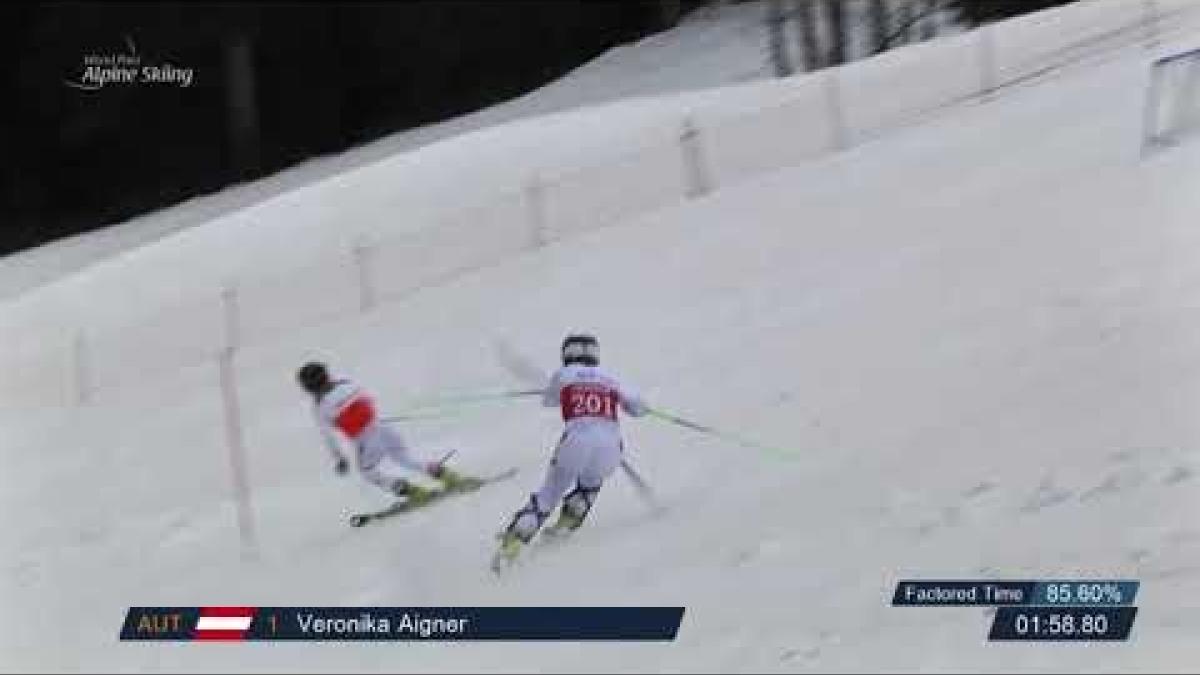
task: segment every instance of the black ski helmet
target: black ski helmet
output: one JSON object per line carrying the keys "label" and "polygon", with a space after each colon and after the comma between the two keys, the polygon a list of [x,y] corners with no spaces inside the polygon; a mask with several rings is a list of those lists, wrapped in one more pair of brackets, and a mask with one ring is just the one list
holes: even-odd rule
{"label": "black ski helmet", "polygon": [[315,395],[320,393],[327,387],[330,382],[330,378],[325,364],[318,362],[310,362],[303,365],[297,372],[296,378],[300,386],[306,391]]}
{"label": "black ski helmet", "polygon": [[599,362],[598,355],[598,342],[594,336],[587,334],[570,334],[564,338],[561,348],[561,353],[563,365],[582,364],[590,366],[597,366]]}

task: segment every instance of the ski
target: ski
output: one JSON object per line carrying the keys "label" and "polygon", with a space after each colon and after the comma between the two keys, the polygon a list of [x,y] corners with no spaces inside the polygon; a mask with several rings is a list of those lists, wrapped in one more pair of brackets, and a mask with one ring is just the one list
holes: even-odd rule
{"label": "ski", "polygon": [[500,546],[493,556],[489,566],[492,572],[498,576],[519,565],[538,553],[565,545],[574,534],[574,530],[557,530],[552,527],[542,530],[530,543],[517,545],[505,545],[504,532],[497,535]]}
{"label": "ski", "polygon": [[[517,545],[506,543],[505,532],[496,533],[496,538],[499,544],[491,559],[489,568],[498,578],[507,572],[539,556],[569,545],[572,539],[579,535],[577,530],[588,527],[585,523],[580,528],[558,527],[551,525],[544,527],[530,542]],[[634,522],[645,522],[659,518],[668,513],[668,508],[659,502],[646,515]]]}
{"label": "ski", "polygon": [[418,504],[411,503],[407,500],[400,500],[378,511],[358,513],[350,516],[349,523],[351,527],[361,527],[371,522],[393,516],[420,510],[443,501],[453,496],[473,493],[488,485],[510,479],[516,476],[519,471],[515,466],[506,470],[491,476],[475,479],[467,479],[463,485],[436,491],[429,500]]}

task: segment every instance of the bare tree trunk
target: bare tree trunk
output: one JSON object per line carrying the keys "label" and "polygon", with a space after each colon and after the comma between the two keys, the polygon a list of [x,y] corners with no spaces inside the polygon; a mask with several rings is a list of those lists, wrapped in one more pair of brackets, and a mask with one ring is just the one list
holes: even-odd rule
{"label": "bare tree trunk", "polygon": [[660,31],[675,27],[679,22],[682,12],[682,4],[681,0],[660,0],[658,4],[658,22]]}
{"label": "bare tree trunk", "polygon": [[225,43],[225,60],[229,140],[231,149],[233,171],[238,180],[243,180],[254,175],[259,166],[260,158],[259,135],[259,118],[255,77],[253,45],[249,36],[238,32]]}
{"label": "bare tree trunk", "polygon": [[827,64],[834,66],[844,64],[846,55],[845,6],[840,0],[824,0],[824,8],[828,23],[829,44]]}
{"label": "bare tree trunk", "polygon": [[[896,21],[888,21],[890,31],[881,42],[875,45],[872,53],[878,53],[919,39],[928,39],[941,33],[942,12],[947,8],[937,0],[921,0],[918,5],[916,0],[903,0],[895,13]],[[959,6],[951,6],[951,11],[955,11]]]}
{"label": "bare tree trunk", "polygon": [[887,43],[888,37],[888,8],[886,0],[871,0],[869,16],[871,25],[873,49],[871,51],[872,54],[881,52]]}
{"label": "bare tree trunk", "polygon": [[913,0],[905,0],[899,4],[898,13],[898,25],[902,27],[895,43],[900,45],[907,44],[913,41],[915,16],[914,13]]}
{"label": "bare tree trunk", "polygon": [[938,19],[937,15],[939,0],[925,0],[921,12],[922,15],[920,37],[921,41],[933,39],[937,34],[937,27],[936,23]]}
{"label": "bare tree trunk", "polygon": [[824,64],[818,41],[816,29],[817,21],[815,0],[795,0],[795,14],[797,21],[799,46],[803,67],[806,72],[820,69]]}
{"label": "bare tree trunk", "polygon": [[783,0],[768,0],[767,11],[767,25],[769,37],[769,50],[774,72],[776,77],[785,77],[794,73],[787,51],[784,34],[785,20],[783,5]]}

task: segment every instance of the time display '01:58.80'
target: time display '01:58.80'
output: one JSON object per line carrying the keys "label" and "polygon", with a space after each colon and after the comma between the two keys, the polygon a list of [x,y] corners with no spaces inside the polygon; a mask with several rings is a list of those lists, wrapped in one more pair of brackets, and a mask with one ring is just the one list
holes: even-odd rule
{"label": "time display '01:58.80'", "polygon": [[1128,639],[1137,610],[1131,606],[1103,607],[1014,606],[998,607],[989,640],[1079,640],[1120,641]]}
{"label": "time display '01:58.80'", "polygon": [[1110,626],[1107,615],[1101,613],[1097,614],[1054,613],[1047,614],[1032,613],[1018,613],[1014,619],[1015,632],[1020,635],[1040,634],[1069,636],[1078,634],[1089,635],[1103,635],[1109,631]]}

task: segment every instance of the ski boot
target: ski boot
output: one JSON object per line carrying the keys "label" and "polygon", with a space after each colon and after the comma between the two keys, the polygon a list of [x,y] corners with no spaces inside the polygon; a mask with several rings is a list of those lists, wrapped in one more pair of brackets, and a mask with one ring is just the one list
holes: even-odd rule
{"label": "ski boot", "polygon": [[477,478],[465,476],[441,464],[437,464],[430,467],[429,473],[432,477],[441,482],[447,492],[462,492],[477,489],[483,484],[483,481]]}
{"label": "ski boot", "polygon": [[439,493],[438,491],[415,484],[405,479],[397,479],[392,486],[392,491],[394,495],[405,499],[405,503],[415,507],[424,505],[436,498]]}
{"label": "ski boot", "polygon": [[554,541],[563,539],[580,527],[591,509],[600,488],[585,488],[578,484],[575,489],[565,497],[559,511],[559,516],[555,523],[545,529],[542,536],[548,541]]}
{"label": "ski boot", "polygon": [[493,557],[491,567],[492,571],[498,574],[515,562],[524,545],[528,544],[541,527],[549,513],[538,508],[536,496],[531,495],[529,502],[515,513],[508,527],[498,535],[501,544]]}
{"label": "ski boot", "polygon": [[565,508],[560,510],[559,518],[552,524],[543,530],[541,537],[549,542],[557,541],[563,539],[580,527],[583,522],[583,518],[579,516],[569,512]]}

